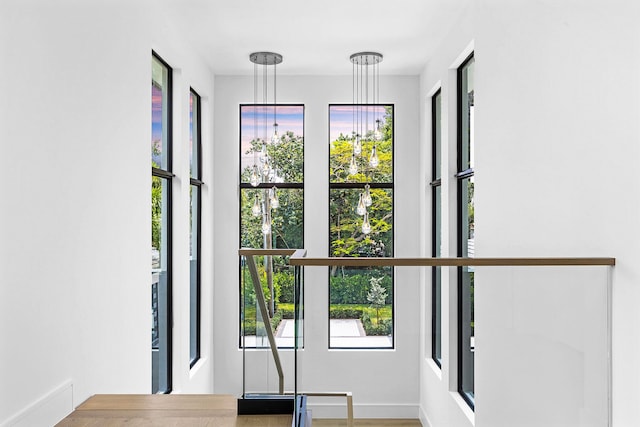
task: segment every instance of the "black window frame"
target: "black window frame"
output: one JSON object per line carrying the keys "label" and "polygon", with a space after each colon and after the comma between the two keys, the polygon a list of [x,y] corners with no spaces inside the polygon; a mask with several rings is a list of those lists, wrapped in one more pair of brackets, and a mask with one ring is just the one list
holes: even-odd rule
{"label": "black window frame", "polygon": [[[438,201],[437,188],[441,189],[442,180],[441,177],[442,168],[440,168],[440,174],[437,173],[437,166],[441,161],[441,137],[442,131],[441,118],[442,96],[441,87],[431,96],[431,137],[432,173],[430,185],[431,189],[432,212],[431,223],[432,257],[436,257],[440,255],[436,236],[441,233],[441,224],[438,228],[437,219],[438,209],[442,209],[442,192]],[[431,357],[438,367],[442,368],[442,343],[441,339],[442,335],[442,319],[441,276],[438,276],[438,270],[442,268],[434,265],[432,268],[431,333]],[[440,117],[438,117],[437,110],[438,105],[440,109]],[[438,337],[440,337],[439,345],[437,345],[438,341]],[[440,141],[437,140],[440,134]],[[438,149],[438,144],[440,147],[440,152]]]}
{"label": "black window frame", "polygon": [[[246,103],[240,103],[238,111],[239,138],[238,155],[238,176],[239,180],[238,193],[238,222],[239,230],[238,237],[238,247],[242,247],[242,212],[241,191],[246,190],[270,189],[275,185],[278,190],[297,189],[302,191],[302,210],[301,214],[302,222],[302,248],[294,248],[299,249],[304,248],[305,232],[304,233],[305,211],[305,173],[306,161],[304,144],[306,140],[305,134],[306,128],[306,105],[302,103],[268,103],[264,104]],[[268,108],[289,107],[300,107],[302,110],[303,156],[302,165],[302,172],[303,178],[302,182],[265,183],[261,182],[256,186],[252,186],[250,182],[242,182],[241,178],[242,172],[242,110],[246,107],[257,107],[255,106]],[[243,300],[242,277],[243,263],[241,258],[238,264],[238,307],[239,311],[238,326],[238,348],[243,350],[243,321],[242,317],[243,309]],[[298,345],[299,350],[304,348],[304,333],[302,334],[303,340]],[[293,349],[293,346],[278,346],[278,349]],[[247,346],[246,349],[259,349],[260,347],[253,347]],[[301,271],[302,278],[305,271]],[[280,131],[285,130],[281,128]],[[304,308],[304,301],[302,305]]]}
{"label": "black window frame", "polygon": [[172,222],[173,216],[173,193],[172,188],[175,175],[171,172],[173,167],[173,68],[159,55],[154,51],[152,51],[152,60],[154,59],[167,68],[167,146],[162,148],[167,148],[167,169],[152,167],[152,178],[155,177],[165,180],[167,187],[167,229],[166,233],[167,241],[167,305],[166,309],[167,315],[167,364],[166,368],[167,374],[167,389],[160,391],[164,394],[170,394],[172,391],[173,369],[172,371],[173,357],[173,289],[172,283],[173,275],[173,226]]}
{"label": "black window frame", "polygon": [[[329,145],[331,142],[330,132],[331,128],[331,107],[338,107],[377,107],[381,106],[386,107],[391,107],[393,128],[392,129],[392,183],[368,182],[371,190],[378,189],[390,190],[392,203],[392,227],[391,231],[392,251],[391,257],[395,256],[395,129],[396,125],[395,116],[395,103],[367,104],[339,103],[333,103],[328,105],[328,125]],[[396,303],[395,274],[395,268],[390,266],[392,297],[392,340],[392,345],[389,347],[343,347],[331,346],[330,310],[331,304],[331,266],[327,271],[327,280],[328,286],[327,295],[328,299],[327,314],[327,337],[328,349],[333,350],[395,350],[396,346],[396,313],[395,309]],[[331,225],[331,190],[344,189],[363,189],[366,183],[362,182],[347,183],[347,182],[332,183],[330,173],[328,173],[328,194],[327,199],[329,202],[327,206],[328,218],[328,257],[333,257],[331,247],[330,233]],[[327,165],[331,165],[331,155],[329,147],[327,145]],[[359,267],[349,267],[356,270]]]}
{"label": "black window frame", "polygon": [[[201,97],[193,88],[190,88],[190,99],[192,95],[196,103],[196,116],[191,119],[195,121],[196,133],[192,137],[192,141],[197,143],[196,149],[197,157],[197,170],[196,177],[192,176],[192,169],[190,166],[190,187],[196,187],[198,191],[196,201],[197,205],[196,232],[196,276],[195,297],[196,309],[195,314],[196,318],[195,327],[195,334],[196,338],[195,349],[195,356],[191,352],[191,347],[192,343],[190,342],[190,369],[194,366],[201,357],[201,317],[202,313],[201,302],[201,251],[202,243],[201,238],[202,232],[201,228],[202,222],[202,188],[204,183],[202,180],[202,160]],[[194,314],[190,312],[190,329],[191,327],[191,316]],[[194,297],[190,294],[190,300]],[[190,340],[191,342],[191,329],[190,331]],[[190,292],[192,286],[190,282]]]}
{"label": "black window frame", "polygon": [[[463,180],[474,178],[474,170],[470,163],[472,159],[467,159],[470,164],[463,164],[463,149],[468,148],[463,145],[464,130],[463,129],[463,104],[462,99],[463,95],[463,73],[466,66],[471,62],[475,60],[473,51],[460,65],[456,71],[457,81],[456,104],[457,114],[457,172],[455,175],[457,182],[456,212],[457,220],[456,228],[457,232],[457,257],[463,257],[463,240],[465,237],[463,231],[463,209],[467,209],[463,204]],[[463,296],[463,271],[464,267],[457,267],[457,362],[457,389],[459,394],[472,410],[475,410],[475,387],[473,400],[464,389],[463,384],[464,379],[463,360],[463,312],[465,304]],[[475,377],[475,359],[474,364],[473,374]]]}

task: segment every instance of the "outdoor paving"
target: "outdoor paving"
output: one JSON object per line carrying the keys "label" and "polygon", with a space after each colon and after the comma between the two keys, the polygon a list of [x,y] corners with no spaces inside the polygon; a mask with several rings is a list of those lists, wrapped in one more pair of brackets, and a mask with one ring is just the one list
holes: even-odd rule
{"label": "outdoor paving", "polygon": [[[392,339],[388,336],[366,336],[360,320],[358,319],[330,319],[331,334],[330,343],[330,347],[337,348],[392,348]],[[276,343],[279,347],[290,348],[294,346],[294,319],[283,319],[275,334]],[[266,337],[247,336],[245,339],[247,347],[254,347],[254,346],[267,348],[269,344]]]}
{"label": "outdoor paving", "polygon": [[[392,342],[391,337],[385,336],[366,336],[360,320],[358,319],[330,319],[331,337],[330,346],[338,348],[388,348],[392,346]],[[284,346],[293,347],[294,327],[294,321],[291,319],[283,319],[277,333],[276,341],[279,346]]]}

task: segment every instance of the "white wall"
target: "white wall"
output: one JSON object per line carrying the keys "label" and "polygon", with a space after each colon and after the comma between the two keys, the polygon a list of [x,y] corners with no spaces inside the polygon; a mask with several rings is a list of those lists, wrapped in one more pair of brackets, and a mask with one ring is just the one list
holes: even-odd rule
{"label": "white wall", "polygon": [[[356,417],[418,417],[418,381],[416,368],[418,361],[419,275],[416,269],[397,270],[396,278],[396,349],[377,351],[328,350],[328,296],[326,268],[307,268],[305,275],[305,348],[301,360],[301,388],[311,391],[353,391]],[[242,389],[242,360],[238,345],[238,271],[237,243],[238,239],[238,190],[236,185],[238,181],[239,104],[253,102],[252,77],[216,76],[215,165],[217,199],[215,233],[215,285],[214,330],[216,343],[215,392],[240,394]],[[286,55],[279,69],[278,86],[278,103],[304,103],[305,110],[305,246],[310,256],[326,256],[328,250],[328,104],[351,102],[351,77],[284,76],[287,60]],[[418,181],[419,159],[415,154],[418,147],[418,78],[381,76],[381,103],[395,103],[395,214],[396,256],[415,256],[419,251],[419,237],[415,229],[419,216],[415,202],[420,186]],[[336,401],[325,405],[313,403],[314,416],[344,416],[344,402]],[[349,70],[348,53],[345,53],[345,67]]]}
{"label": "white wall", "polygon": [[[639,190],[634,171],[639,152],[638,99],[640,68],[640,32],[636,24],[640,14],[636,3],[619,1],[567,2],[477,1],[474,7],[426,67],[421,80],[421,103],[425,106],[423,134],[428,135],[428,93],[440,79],[445,102],[455,105],[455,82],[452,67],[468,42],[474,42],[476,63],[476,194],[476,256],[612,256],[618,258],[613,274],[613,372],[612,417],[614,426],[634,426],[640,418],[638,406],[640,340],[636,332],[640,320],[637,308],[638,257],[640,248],[633,232],[640,207],[634,194]],[[476,426],[607,425],[606,294],[607,268],[569,270],[485,270],[476,274]],[[445,364],[440,378],[429,359],[430,349],[429,335],[425,333],[421,404],[432,425],[470,425],[460,406],[455,403],[455,370]],[[451,169],[455,167],[454,106],[445,106],[444,126],[451,133],[442,154]],[[455,242],[453,216],[445,213],[445,241]],[[450,317],[443,322],[450,338],[455,322]],[[445,306],[453,307],[451,297],[444,290]],[[455,354],[455,342],[446,343],[442,344]],[[429,313],[430,296],[425,294],[425,311]]]}
{"label": "white wall", "polygon": [[[0,139],[2,146],[0,161],[0,241],[0,424],[25,422],[32,425],[50,425],[93,393],[143,393],[151,391],[149,242],[150,238],[149,192],[150,90],[151,51],[153,47],[181,68],[176,79],[177,121],[176,151],[177,173],[175,200],[183,205],[175,214],[176,250],[184,251],[188,244],[188,191],[186,146],[187,92],[189,83],[210,100],[213,82],[209,72],[186,54],[176,55],[177,43],[169,45],[158,16],[155,36],[148,2],[79,2],[11,1],[0,4]],[[205,337],[203,351],[206,357],[196,374],[188,373],[188,320],[178,315],[175,321],[175,389],[179,391],[211,391],[211,340]],[[207,139],[205,169],[211,166],[211,104],[206,99],[203,106],[204,130]],[[188,259],[176,255],[176,293],[188,286]],[[203,272],[204,302],[212,298],[212,267]],[[211,216],[211,187],[205,187],[205,215]],[[211,245],[211,225],[204,222],[205,243]],[[184,309],[185,299],[178,294],[175,301]],[[205,326],[204,336],[212,336]],[[204,180],[211,182],[209,171]],[[211,258],[211,250],[202,254]]]}
{"label": "white wall", "polygon": [[[461,64],[473,50],[474,31],[473,10],[471,2],[467,2],[466,7],[461,9],[460,16],[445,38],[443,43],[429,59],[421,78],[421,131],[423,168],[421,177],[424,184],[424,212],[422,225],[424,240],[422,250],[422,256],[431,257],[431,189],[428,184],[431,180],[431,96],[440,88],[442,104],[442,138],[441,142],[442,160],[442,211],[441,215],[442,239],[441,253],[443,257],[456,257],[456,183],[453,176],[456,172],[456,76],[455,67]],[[473,425],[474,414],[457,393],[457,361],[456,333],[457,323],[455,269],[442,268],[442,369],[431,358],[431,272],[426,268],[422,275],[424,285],[421,289],[422,313],[421,353],[419,365],[421,382],[420,386],[421,406],[420,417],[424,425],[462,427]]]}

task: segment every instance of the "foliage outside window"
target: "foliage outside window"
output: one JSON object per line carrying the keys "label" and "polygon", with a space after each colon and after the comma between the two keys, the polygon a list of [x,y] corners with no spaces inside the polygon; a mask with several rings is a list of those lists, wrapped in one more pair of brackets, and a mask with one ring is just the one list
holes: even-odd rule
{"label": "foliage outside window", "polygon": [[[457,181],[458,201],[458,257],[474,257],[474,251],[474,140],[474,86],[473,82],[474,68],[474,59],[471,55],[461,66],[458,70],[458,165]],[[473,408],[475,400],[474,383],[474,267],[458,267],[458,391],[469,405]]]}
{"label": "foliage outside window", "polygon": [[172,104],[171,100],[172,84],[172,69],[154,53],[152,57],[152,79],[151,84],[152,98],[151,102],[152,116],[151,166],[152,171],[151,206],[152,225],[151,260],[151,292],[153,323],[152,328],[152,393],[169,393],[171,389],[171,310],[171,188],[173,174],[171,172],[171,141],[172,135],[171,128]]}
{"label": "foliage outside window", "polygon": [[190,338],[189,342],[190,352],[190,364],[192,368],[200,357],[201,338],[200,331],[201,298],[200,269],[201,229],[201,200],[202,194],[201,155],[201,97],[191,89],[190,94],[190,194],[190,306],[189,314],[190,322]]}
{"label": "foliage outside window", "polygon": [[[439,90],[433,95],[431,104],[432,110],[432,179],[431,183],[432,215],[432,257],[441,257],[441,207],[442,203],[441,180],[441,133],[442,129],[441,122],[441,91]],[[432,269],[432,321],[431,326],[432,358],[438,366],[441,366],[442,353],[442,324],[441,289],[441,267],[435,265]]]}
{"label": "foliage outside window", "polygon": [[[304,248],[303,232],[304,228],[304,105],[268,105],[240,105],[240,248]],[[293,328],[286,327],[293,317],[294,281],[293,271],[282,257],[266,257],[257,259],[258,270],[276,340],[279,347],[293,347]],[[252,287],[241,287],[241,327],[244,318],[245,345],[249,347],[260,346],[261,336],[261,320]],[[254,171],[258,171],[260,182],[252,185]],[[278,124],[276,137],[272,132],[274,122]],[[251,279],[244,276],[245,283]],[[241,274],[249,274],[243,269]],[[270,226],[266,229],[265,222]]]}
{"label": "foliage outside window", "polygon": [[[345,257],[393,257],[393,105],[330,105],[329,110],[330,133],[329,150],[329,228],[330,256]],[[329,271],[329,348],[392,348],[394,344],[393,277],[393,267],[354,268],[332,267]],[[363,135],[359,145],[353,132],[354,115],[363,112],[363,122],[370,124],[370,130]],[[370,195],[370,205],[366,207],[370,230],[363,229],[364,217],[359,209],[360,201],[368,191]],[[378,164],[372,167],[370,161],[373,151],[377,152]],[[354,145],[362,147],[357,154],[354,150]],[[378,133],[374,130],[376,122],[380,126]]]}

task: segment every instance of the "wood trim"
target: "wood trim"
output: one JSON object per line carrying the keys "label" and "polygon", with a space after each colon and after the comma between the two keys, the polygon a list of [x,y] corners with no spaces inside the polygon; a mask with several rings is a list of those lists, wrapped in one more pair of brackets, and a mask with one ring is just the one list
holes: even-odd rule
{"label": "wood trim", "polygon": [[303,257],[306,255],[306,251],[303,249],[258,249],[246,248],[242,248],[238,250],[238,254],[244,256],[250,256],[254,255],[259,256],[289,256],[293,255],[298,252],[304,253],[300,256]]}
{"label": "wood trim", "polygon": [[377,266],[615,266],[615,258],[602,257],[596,258],[592,257],[580,258],[390,258],[352,258],[347,257],[311,258],[291,256],[289,261],[291,265],[312,266],[350,266],[354,267]]}
{"label": "wood trim", "polygon": [[391,257],[323,257],[306,257],[306,249],[255,249],[243,248],[238,251],[238,255],[249,256],[253,255],[262,256],[290,256],[289,265],[314,266],[351,266],[355,267],[376,266],[616,266],[616,258],[612,257],[517,257],[453,258],[427,258],[409,257],[405,258]]}

